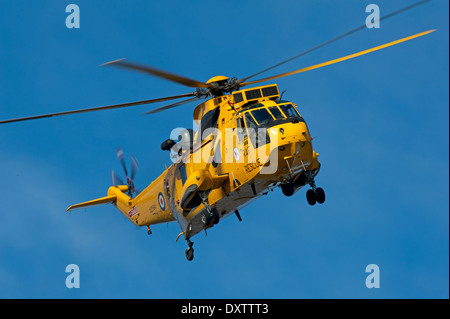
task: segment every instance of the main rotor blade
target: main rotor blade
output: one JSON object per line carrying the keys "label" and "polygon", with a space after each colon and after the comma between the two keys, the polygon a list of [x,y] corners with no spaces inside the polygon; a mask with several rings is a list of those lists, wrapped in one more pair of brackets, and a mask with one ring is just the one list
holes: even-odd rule
{"label": "main rotor blade", "polygon": [[[314,47],[295,56],[272,66],[268,68],[247,77],[239,80],[240,83],[247,81],[247,80],[256,76],[279,66],[318,49],[350,35],[356,32],[367,28],[367,24],[364,24],[354,29],[334,38]],[[432,0],[423,0],[405,7],[396,11],[386,15],[377,20],[374,21],[374,23],[384,20],[406,11],[420,5]]]}
{"label": "main rotor blade", "polygon": [[177,102],[157,108],[142,114],[143,115],[153,114],[156,113],[172,108],[186,104],[198,100],[198,99],[199,98],[195,97],[193,98],[192,98]]}
{"label": "main rotor blade", "polygon": [[119,104],[90,108],[61,112],[34,116],[18,118],[8,120],[4,120],[0,121],[0,124],[4,124],[8,123],[45,118],[46,118],[64,115],[67,115],[90,112],[106,110],[127,107],[141,105],[167,101],[180,98],[194,96],[196,95],[193,93],[184,94],[166,97],[154,99]]}
{"label": "main rotor blade", "polygon": [[113,61],[100,65],[103,66],[112,66],[125,68],[134,70],[142,72],[174,82],[190,87],[201,88],[208,88],[212,87],[209,84],[194,80],[159,69],[152,67],[143,65],[123,59]]}
{"label": "main rotor blade", "polygon": [[404,38],[385,44],[366,50],[362,51],[333,60],[318,64],[304,68],[289,72],[273,76],[258,80],[254,81],[246,82],[240,84],[241,87],[244,86],[263,82],[276,79],[311,70],[316,69],[333,64],[337,63],[357,57],[372,52],[400,43],[422,36],[430,33],[435,31],[435,29],[420,33]]}

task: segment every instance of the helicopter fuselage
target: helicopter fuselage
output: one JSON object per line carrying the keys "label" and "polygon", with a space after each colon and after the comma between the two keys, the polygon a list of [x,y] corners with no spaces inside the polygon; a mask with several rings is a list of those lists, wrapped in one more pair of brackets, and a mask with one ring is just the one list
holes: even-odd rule
{"label": "helicopter fuselage", "polygon": [[[117,198],[114,203],[120,211],[136,225],[144,226],[177,221],[181,229],[181,233],[188,239],[203,230],[213,226],[219,221],[234,213],[262,195],[266,195],[275,188],[281,186],[285,195],[290,196],[312,179],[319,171],[318,155],[313,149],[307,125],[299,113],[295,104],[281,100],[276,84],[234,92],[233,94],[215,97],[197,106],[194,112],[194,118],[199,127],[189,144],[178,142],[184,147],[178,147],[175,162],[144,190],[134,198],[125,195],[126,186],[113,186],[108,189],[108,196]],[[205,224],[205,214],[212,210],[218,214],[219,220]]]}

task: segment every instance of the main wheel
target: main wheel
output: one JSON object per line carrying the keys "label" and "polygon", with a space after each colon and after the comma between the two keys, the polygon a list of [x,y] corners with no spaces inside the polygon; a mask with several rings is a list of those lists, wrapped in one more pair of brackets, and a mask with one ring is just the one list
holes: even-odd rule
{"label": "main wheel", "polygon": [[311,205],[315,205],[316,201],[317,201],[316,197],[316,193],[311,189],[309,189],[306,193],[307,202]]}
{"label": "main wheel", "polygon": [[320,188],[316,188],[315,191],[316,199],[319,204],[321,204],[325,202],[325,193],[323,189],[319,187]]}
{"label": "main wheel", "polygon": [[192,261],[194,257],[194,249],[192,247],[188,247],[185,252],[186,257],[188,261]]}
{"label": "main wheel", "polygon": [[211,222],[211,216],[208,211],[207,212],[206,210],[201,213],[201,221],[204,227],[208,226]]}
{"label": "main wheel", "polygon": [[220,216],[218,210],[215,208],[214,207],[211,211],[211,217],[210,219],[213,224],[217,224],[220,220]]}
{"label": "main wheel", "polygon": [[281,187],[283,194],[288,197],[293,195],[295,190],[294,184],[292,183],[285,183],[287,184],[282,184]]}

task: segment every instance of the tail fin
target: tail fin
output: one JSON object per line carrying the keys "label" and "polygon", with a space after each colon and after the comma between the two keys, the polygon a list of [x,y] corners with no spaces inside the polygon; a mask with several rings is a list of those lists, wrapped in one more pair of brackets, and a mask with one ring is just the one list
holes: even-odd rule
{"label": "tail fin", "polygon": [[74,209],[78,209],[86,207],[100,205],[110,203],[112,203],[116,201],[117,197],[116,195],[111,195],[113,196],[108,196],[85,202],[78,204],[70,206],[66,211],[69,211]]}

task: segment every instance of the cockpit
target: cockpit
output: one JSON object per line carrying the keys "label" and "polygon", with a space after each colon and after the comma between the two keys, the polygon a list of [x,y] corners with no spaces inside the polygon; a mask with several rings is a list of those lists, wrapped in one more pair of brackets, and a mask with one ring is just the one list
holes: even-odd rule
{"label": "cockpit", "polygon": [[[289,122],[294,123],[305,122],[291,102],[285,101],[280,101],[278,104],[273,101],[267,101],[265,102],[252,105],[237,113],[237,127],[243,134],[242,138],[245,138],[248,134],[251,140],[255,141],[257,147],[270,142],[270,138],[267,129],[274,126]],[[264,129],[265,136],[262,136],[260,129]]]}
{"label": "cockpit", "polygon": [[290,102],[282,101],[278,104],[266,105],[260,103],[245,109],[245,110],[239,112],[237,115],[241,115],[241,118],[245,118],[246,127],[251,128],[265,127],[266,128],[270,127],[287,122],[304,122],[303,118],[300,115],[294,106]]}

